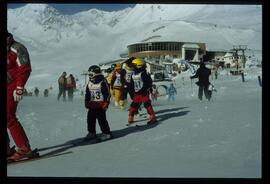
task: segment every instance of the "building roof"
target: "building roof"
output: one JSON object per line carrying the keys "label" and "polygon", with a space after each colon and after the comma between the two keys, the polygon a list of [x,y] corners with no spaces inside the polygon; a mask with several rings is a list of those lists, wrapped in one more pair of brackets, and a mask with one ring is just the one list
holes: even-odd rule
{"label": "building roof", "polygon": [[188,43],[186,44],[185,44],[181,47],[186,48],[192,48],[199,49],[199,46],[196,44],[192,44]]}

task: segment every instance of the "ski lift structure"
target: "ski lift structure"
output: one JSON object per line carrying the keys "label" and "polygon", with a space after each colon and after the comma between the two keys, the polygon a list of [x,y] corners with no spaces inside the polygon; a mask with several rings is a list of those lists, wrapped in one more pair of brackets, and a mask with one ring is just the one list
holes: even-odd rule
{"label": "ski lift structure", "polygon": [[231,74],[236,75],[242,74],[244,69],[245,69],[246,59],[245,52],[247,49],[247,45],[233,45],[233,49],[231,49],[232,55],[232,63],[236,66],[232,68],[231,67],[230,72]]}

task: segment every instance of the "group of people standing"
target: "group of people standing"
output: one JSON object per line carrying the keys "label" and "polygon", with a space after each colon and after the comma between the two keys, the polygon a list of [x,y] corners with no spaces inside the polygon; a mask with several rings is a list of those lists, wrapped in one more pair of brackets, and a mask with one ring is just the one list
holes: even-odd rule
{"label": "group of people standing", "polygon": [[63,97],[63,101],[66,101],[66,90],[68,94],[68,100],[71,101],[73,100],[74,95],[74,91],[76,88],[76,82],[74,77],[71,73],[67,78],[67,73],[65,72],[64,71],[58,79],[59,91],[57,98],[58,102],[60,99],[62,95]]}
{"label": "group of people standing", "polygon": [[[124,61],[121,65],[120,63],[112,64],[110,68],[108,68],[106,72],[107,74],[105,77],[110,88],[111,96],[111,100],[114,99],[114,106],[123,109],[126,107],[128,97],[128,95],[132,101],[134,97],[135,90],[138,84],[135,83],[135,87],[131,77],[135,72],[134,67],[134,63],[137,62],[138,63],[142,61],[137,58],[135,61],[136,57],[132,57]],[[150,80],[151,86],[149,90],[151,95],[151,99],[153,100],[157,100],[158,93],[157,88],[155,84],[152,85],[152,80],[149,74],[145,71],[146,74],[150,77],[151,81]],[[142,68],[143,69],[147,68],[146,67],[144,60],[142,66],[138,65],[137,66]]]}
{"label": "group of people standing", "polygon": [[[112,138],[112,134],[106,116],[106,112],[110,104],[111,94],[114,94],[115,101],[115,105],[123,106],[128,94],[129,94],[132,101],[129,108],[128,117],[128,124],[131,125],[134,121],[134,115],[142,104],[149,115],[149,119],[148,124],[153,124],[157,122],[150,98],[150,94],[155,100],[157,96],[153,95],[153,91],[156,91],[156,86],[154,86],[151,78],[146,69],[146,64],[144,60],[132,57],[126,60],[122,68],[120,64],[113,66],[111,74],[106,78],[104,77],[99,66],[95,65],[89,67],[88,71],[89,81],[86,87],[85,100],[85,106],[88,110],[87,115],[87,125],[88,133],[85,139],[91,139],[96,138],[96,120],[98,120],[102,133],[100,139],[104,140]],[[14,40],[13,35],[7,31],[7,127],[17,147],[10,147],[10,143],[8,133],[7,134],[7,159],[15,161],[18,160],[31,157],[33,153],[27,136],[23,128],[17,118],[16,113],[18,102],[22,100],[23,96],[24,87],[32,71],[28,52],[25,46]],[[72,73],[67,77],[64,71],[58,80],[59,86],[59,93],[57,99],[60,100],[60,98],[63,94],[63,101],[66,97],[66,89],[68,92],[69,101],[73,99],[73,92],[76,87],[76,83]],[[205,67],[202,62],[201,65],[196,74],[192,78],[198,77],[200,81],[196,82],[199,86],[199,99],[202,99],[202,91],[204,91],[206,98],[210,101],[211,96],[206,88],[209,84],[209,80],[208,78],[211,73],[211,71]],[[172,90],[172,93],[177,92]]]}
{"label": "group of people standing", "polygon": [[88,129],[88,133],[85,139],[92,139],[96,138],[96,131],[95,127],[97,119],[101,129],[102,133],[100,138],[102,140],[111,138],[112,136],[110,129],[109,124],[106,118],[106,112],[108,108],[110,103],[111,95],[110,90],[114,95],[115,101],[115,105],[120,105],[122,101],[126,100],[127,93],[129,94],[132,100],[129,110],[128,117],[128,124],[131,125],[134,121],[134,116],[141,104],[143,104],[149,115],[149,119],[148,124],[156,123],[156,119],[154,111],[149,97],[152,86],[152,80],[150,76],[146,70],[146,63],[142,59],[136,58],[130,58],[124,62],[125,66],[122,70],[121,65],[115,65],[112,70],[111,77],[106,79],[102,73],[100,67],[96,65],[90,66],[88,71],[89,73],[89,81],[86,87],[85,100],[85,106],[88,110],[87,119]]}
{"label": "group of people standing", "polygon": [[107,74],[106,79],[109,85],[111,93],[111,95],[114,99],[114,105],[117,107],[121,107],[119,108],[124,109],[125,105],[126,104],[128,95],[130,96],[130,99],[133,99],[134,94],[134,90],[131,84],[131,76],[134,72],[131,65],[132,65],[132,58],[126,61],[122,64],[118,63],[111,66],[111,68],[107,69],[108,76]]}
{"label": "group of people standing", "polygon": [[[47,89],[44,89],[43,93],[44,97],[48,97],[49,93],[49,89],[45,88]],[[39,91],[38,87],[35,87],[34,92],[35,96],[38,97],[39,95],[40,89]]]}

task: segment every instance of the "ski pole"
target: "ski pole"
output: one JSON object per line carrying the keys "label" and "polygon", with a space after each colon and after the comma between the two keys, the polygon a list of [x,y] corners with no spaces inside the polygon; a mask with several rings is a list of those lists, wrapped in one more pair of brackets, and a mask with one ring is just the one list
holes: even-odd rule
{"label": "ski pole", "polygon": [[192,96],[193,94],[193,79],[191,79],[191,86]]}
{"label": "ski pole", "polygon": [[262,81],[260,76],[258,76],[259,85],[262,87]]}
{"label": "ski pole", "polygon": [[244,72],[241,73],[242,81],[243,82],[245,82],[244,73]]}

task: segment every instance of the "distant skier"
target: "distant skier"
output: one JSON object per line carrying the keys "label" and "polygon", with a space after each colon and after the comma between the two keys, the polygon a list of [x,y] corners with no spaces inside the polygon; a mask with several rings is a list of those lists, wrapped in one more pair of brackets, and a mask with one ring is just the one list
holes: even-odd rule
{"label": "distant skier", "polygon": [[45,96],[43,97],[48,97],[49,91],[48,89],[44,89],[43,95]]}
{"label": "distant skier", "polygon": [[217,91],[214,86],[214,85],[210,83],[208,86],[208,91],[210,99],[212,98],[212,95],[213,91],[217,92]]}
{"label": "distant skier", "polygon": [[174,85],[176,86],[176,84],[177,74],[175,73],[173,73],[171,79]]}
{"label": "distant skier", "polygon": [[150,91],[151,95],[151,99],[154,101],[157,101],[157,98],[159,94],[156,84],[152,84],[152,87]]}
{"label": "distant skier", "polygon": [[197,70],[195,75],[190,77],[191,79],[196,78],[200,79],[196,83],[199,87],[198,96],[199,100],[202,100],[203,93],[203,91],[207,100],[210,101],[211,96],[208,89],[210,83],[209,81],[209,77],[211,74],[211,70],[207,68],[206,67],[204,63],[205,62],[200,62],[200,66]]}
{"label": "distant skier", "polygon": [[177,92],[176,88],[175,88],[173,83],[170,83],[170,85],[167,89],[168,99],[168,101],[173,100],[171,101],[175,101],[175,96],[177,93]]}
{"label": "distant skier", "polygon": [[32,70],[30,61],[29,54],[26,47],[20,43],[14,40],[13,35],[7,31],[7,127],[11,136],[12,136],[14,142],[17,147],[17,150],[10,148],[10,141],[7,133],[7,156],[8,160],[12,160],[14,161],[26,158],[31,157],[33,152],[30,146],[28,138],[21,124],[18,120],[16,116],[17,107],[18,103],[22,100],[23,96],[24,87],[29,77]]}
{"label": "distant skier", "polygon": [[36,87],[35,86],[34,92],[36,97],[38,97],[39,93],[39,89]]}
{"label": "distant skier", "polygon": [[[220,65],[216,64],[214,66],[213,64],[212,72],[216,80],[218,77],[218,72],[219,66]],[[213,75],[212,78],[213,80]]]}
{"label": "distant skier", "polygon": [[62,94],[63,96],[63,101],[67,100],[66,99],[66,74],[67,76],[66,72],[63,72],[61,76],[59,77],[58,81],[59,87],[59,91],[57,99],[59,101]]}
{"label": "distant skier", "polygon": [[73,101],[74,93],[75,88],[76,90],[76,82],[74,76],[71,74],[67,77],[66,82],[66,89],[68,93],[68,99],[69,101]]}
{"label": "distant skier", "polygon": [[102,75],[100,67],[96,65],[91,65],[88,70],[89,74],[89,81],[86,87],[85,102],[85,106],[88,110],[87,119],[88,128],[88,133],[86,137],[86,139],[92,140],[91,139],[96,139],[96,119],[97,119],[102,132],[100,139],[103,140],[112,138],[112,136],[108,122],[106,118],[106,112],[108,108],[110,101],[110,94],[108,85],[103,75]]}
{"label": "distant skier", "polygon": [[150,116],[150,120],[148,124],[157,122],[156,121],[156,119],[154,111],[151,104],[151,100],[149,98],[149,93],[150,89],[152,86],[152,80],[149,74],[147,74],[145,62],[142,60],[137,58],[132,60],[133,67],[134,73],[131,78],[131,82],[134,87],[134,94],[133,101],[130,106],[128,120],[129,124],[133,124],[134,114],[137,110],[138,109],[140,104],[143,103],[147,111]]}

